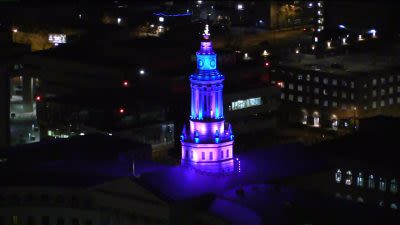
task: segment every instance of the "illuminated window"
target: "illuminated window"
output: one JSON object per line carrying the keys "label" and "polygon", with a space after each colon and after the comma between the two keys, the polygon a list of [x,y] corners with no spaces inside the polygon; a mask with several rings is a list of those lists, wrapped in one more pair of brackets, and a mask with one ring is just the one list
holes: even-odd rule
{"label": "illuminated window", "polygon": [[12,225],[19,225],[19,217],[17,216],[12,216]]}
{"label": "illuminated window", "polygon": [[231,103],[231,106],[232,110],[237,110],[252,107],[262,105],[262,102],[261,97],[256,97],[258,98],[251,98],[243,100],[239,100]]}
{"label": "illuminated window", "polygon": [[302,110],[302,114],[303,114],[302,118],[301,123],[305,125],[307,124],[308,116],[306,111],[304,110]]}
{"label": "illuminated window", "polygon": [[294,97],[292,94],[289,94],[289,101],[293,101]]}
{"label": "illuminated window", "polygon": [[386,79],[385,78],[381,78],[381,84],[385,84],[386,83]]}
{"label": "illuminated window", "polygon": [[354,100],[354,93],[351,93],[350,96],[351,100]]}
{"label": "illuminated window", "polygon": [[386,106],[385,105],[385,101],[383,100],[381,100],[380,105],[382,107]]}
{"label": "illuminated window", "polygon": [[396,103],[400,103],[400,97],[397,97],[396,101],[398,102]]}
{"label": "illuminated window", "polygon": [[381,89],[380,94],[381,96],[385,95],[386,92],[385,89]]}
{"label": "illuminated window", "polygon": [[346,92],[342,92],[341,95],[342,98],[346,99],[347,97],[347,93]]}
{"label": "illuminated window", "polygon": [[281,98],[282,100],[285,99],[285,93],[281,93]]}
{"label": "illuminated window", "polygon": [[346,176],[345,183],[347,185],[352,185],[352,181],[353,177],[352,178],[352,173],[350,170],[346,172]]}
{"label": "illuminated window", "polygon": [[368,106],[364,106],[363,108],[364,110],[368,110]]}
{"label": "illuminated window", "polygon": [[354,81],[352,81],[350,82],[351,88],[354,88]]}
{"label": "illuminated window", "polygon": [[397,193],[397,187],[398,189],[397,184],[397,183],[396,179],[392,179],[390,183],[390,192],[395,193]]}
{"label": "illuminated window", "polygon": [[319,77],[317,76],[314,77],[314,82],[318,83],[319,81]]}
{"label": "illuminated window", "polygon": [[394,88],[392,87],[390,87],[389,90],[389,94],[393,94],[393,92]]}
{"label": "illuminated window", "polygon": [[315,127],[319,127],[320,125],[320,115],[317,111],[315,112],[314,112],[312,116],[313,116],[313,126]]}
{"label": "illuminated window", "polygon": [[328,84],[329,81],[328,78],[324,78],[323,81],[324,84]]}
{"label": "illuminated window", "polygon": [[392,203],[391,205],[390,203],[390,208],[393,209],[397,210],[398,208],[398,207],[396,203]]}
{"label": "illuminated window", "polygon": [[205,152],[202,152],[202,160],[205,160]]}
{"label": "illuminated window", "polygon": [[298,76],[298,80],[302,80],[303,79],[303,75],[299,74]]}
{"label": "illuminated window", "polygon": [[314,92],[315,94],[319,94],[319,88],[314,88]]}
{"label": "illuminated window", "polygon": [[333,97],[337,97],[337,91],[333,91],[332,94]]}
{"label": "illuminated window", "polygon": [[347,87],[348,83],[347,85],[347,81],[343,80],[342,81],[342,86]]}
{"label": "illuminated window", "polygon": [[384,178],[380,178],[379,183],[379,190],[382,191],[386,191],[386,180]]}
{"label": "illuminated window", "polygon": [[377,106],[376,101],[373,101],[372,104],[372,108],[374,108],[374,110]]}
{"label": "illuminated window", "polygon": [[372,91],[372,96],[375,97],[376,97],[377,93],[377,91],[375,90]]}
{"label": "illuminated window", "polygon": [[297,99],[298,102],[303,102],[303,97],[302,96],[298,96]]}
{"label": "illuminated window", "polygon": [[400,86],[397,86],[397,91],[399,94],[400,90]]}
{"label": "illuminated window", "polygon": [[306,76],[306,80],[309,81],[310,81],[310,74],[307,74]]}
{"label": "illuminated window", "polygon": [[291,90],[295,89],[294,88],[293,84],[291,83],[290,82],[288,88]]}
{"label": "illuminated window", "polygon": [[323,106],[328,107],[328,103],[329,104],[327,100],[324,100],[323,105]]}
{"label": "illuminated window", "polygon": [[337,85],[337,80],[335,79],[332,80],[332,85],[336,85],[335,86]]}
{"label": "illuminated window", "polygon": [[209,159],[212,160],[213,160],[213,152],[209,152]]}
{"label": "illuminated window", "polygon": [[360,187],[363,187],[364,185],[364,179],[361,172],[360,172],[357,177],[357,181],[356,185]]}
{"label": "illuminated window", "polygon": [[340,169],[338,169],[335,174],[335,181],[338,183],[340,183],[342,179],[342,173]]}
{"label": "illuminated window", "polygon": [[375,79],[372,80],[372,85],[375,86],[376,86],[377,82],[377,80]]}
{"label": "illuminated window", "polygon": [[314,99],[314,104],[318,105],[319,103],[319,99]]}
{"label": "illuminated window", "polygon": [[368,179],[368,188],[373,189],[375,188],[375,185],[374,176],[371,174]]}
{"label": "illuminated window", "polygon": [[302,85],[298,85],[298,89],[297,87],[298,91],[303,91],[303,89]]}
{"label": "illuminated window", "polygon": [[389,105],[392,105],[394,102],[392,97],[388,99]]}

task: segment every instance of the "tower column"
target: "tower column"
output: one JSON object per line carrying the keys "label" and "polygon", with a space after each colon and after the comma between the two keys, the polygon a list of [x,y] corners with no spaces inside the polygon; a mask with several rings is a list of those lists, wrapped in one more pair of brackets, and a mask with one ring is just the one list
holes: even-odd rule
{"label": "tower column", "polygon": [[4,66],[1,66],[0,69],[0,123],[0,149],[4,148],[9,146],[10,140],[10,106],[10,83],[8,75],[6,70]]}

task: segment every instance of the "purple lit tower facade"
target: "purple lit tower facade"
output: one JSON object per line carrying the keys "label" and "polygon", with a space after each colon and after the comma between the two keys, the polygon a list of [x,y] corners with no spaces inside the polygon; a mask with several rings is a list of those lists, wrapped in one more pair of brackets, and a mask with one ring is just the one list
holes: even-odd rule
{"label": "purple lit tower facade", "polygon": [[212,43],[209,39],[210,35],[208,29],[208,25],[206,25],[200,49],[196,54],[197,60],[197,71],[190,76],[191,88],[191,112],[188,129],[184,126],[181,134],[182,152],[182,164],[192,166],[196,169],[207,172],[216,173],[225,172],[233,172],[234,168],[233,157],[233,140],[234,136],[230,124],[226,124],[224,119],[223,102],[223,85],[224,77],[217,69],[217,59],[212,47]]}

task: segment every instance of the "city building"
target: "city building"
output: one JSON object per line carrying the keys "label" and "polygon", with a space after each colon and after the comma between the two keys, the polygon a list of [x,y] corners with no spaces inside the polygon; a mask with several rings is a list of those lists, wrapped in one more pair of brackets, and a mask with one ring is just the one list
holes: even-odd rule
{"label": "city building", "polygon": [[309,25],[313,24],[314,12],[313,8],[308,6],[309,2],[277,1],[198,1],[194,1],[192,8],[193,12],[193,18],[196,19],[206,20],[214,24],[218,24],[222,26],[242,27],[266,29],[277,29],[288,28],[305,25]]}
{"label": "city building", "polygon": [[213,50],[208,26],[206,24],[200,49],[196,54],[197,58],[197,71],[190,76],[191,88],[191,112],[188,130],[185,125],[181,133],[182,152],[182,164],[188,164],[196,169],[206,172],[217,173],[228,173],[233,172],[234,167],[233,154],[233,141],[234,135],[230,124],[226,124],[224,117],[223,94],[223,86],[224,76],[217,69],[217,64],[216,55]]}
{"label": "city building", "polygon": [[324,58],[317,58],[313,55],[297,54],[278,65],[272,70],[272,82],[281,88],[282,91],[281,98],[289,113],[289,118],[293,121],[317,127],[321,126],[336,129],[339,127],[353,127],[357,126],[357,119],[385,114],[390,114],[394,107],[400,103],[400,76],[397,72],[396,59],[394,56],[376,55],[372,56],[366,53],[353,53],[345,55],[328,56]]}

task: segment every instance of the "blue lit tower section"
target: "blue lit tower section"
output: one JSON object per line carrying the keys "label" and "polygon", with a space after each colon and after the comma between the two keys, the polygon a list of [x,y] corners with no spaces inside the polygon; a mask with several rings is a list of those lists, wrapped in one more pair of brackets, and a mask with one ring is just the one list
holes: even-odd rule
{"label": "blue lit tower section", "polygon": [[212,43],[209,39],[210,35],[208,29],[208,25],[206,25],[200,49],[196,54],[197,58],[197,71],[190,76],[191,88],[191,112],[188,130],[185,125],[182,131],[181,137],[182,149],[182,164],[193,166],[197,169],[207,172],[217,173],[224,172],[233,172],[233,134],[230,124],[225,124],[223,108],[223,85],[224,77],[217,69],[217,63],[216,55],[212,48]]}

